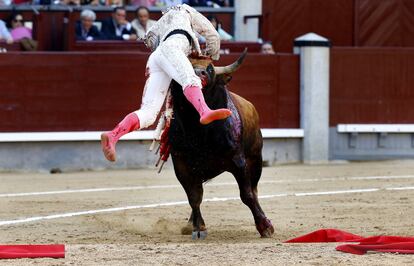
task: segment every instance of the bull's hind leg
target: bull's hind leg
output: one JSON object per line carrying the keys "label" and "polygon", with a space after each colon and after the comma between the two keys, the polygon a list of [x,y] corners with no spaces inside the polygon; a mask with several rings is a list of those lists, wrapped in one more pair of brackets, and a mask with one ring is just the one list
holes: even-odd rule
{"label": "bull's hind leg", "polygon": [[232,172],[235,177],[239,187],[240,192],[240,196],[243,203],[249,207],[253,215],[256,227],[262,238],[263,237],[270,237],[274,234],[274,229],[271,221],[267,218],[260,205],[258,199],[257,187],[261,174],[262,167],[261,164],[261,158],[253,159],[241,160],[245,162],[238,166],[236,170]]}
{"label": "bull's hind leg", "polygon": [[[248,158],[247,163],[248,172],[250,172],[251,184],[251,189],[258,206],[261,209],[260,205],[258,201],[258,191],[257,189],[258,183],[260,179],[262,171],[262,160],[261,156],[258,158],[249,159]],[[262,237],[270,237],[274,232],[274,228],[270,220],[267,218],[262,209],[263,217],[259,222],[260,223],[256,223],[256,227]]]}

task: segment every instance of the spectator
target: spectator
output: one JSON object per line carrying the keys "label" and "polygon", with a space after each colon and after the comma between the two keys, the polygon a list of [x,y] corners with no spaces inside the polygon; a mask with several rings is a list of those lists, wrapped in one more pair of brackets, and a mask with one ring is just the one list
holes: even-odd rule
{"label": "spectator", "polygon": [[96,26],[94,25],[93,24],[96,18],[96,16],[95,12],[91,10],[86,9],[81,12],[80,17],[81,21],[77,23],[75,27],[76,37],[77,40],[84,40],[89,41],[102,39],[102,35]]}
{"label": "spectator", "polygon": [[0,41],[5,41],[10,44],[13,43],[13,39],[4,22],[5,21],[0,20]]}
{"label": "spectator", "polygon": [[29,51],[33,51],[37,50],[37,43],[36,41],[32,39],[32,30],[24,26],[24,22],[22,14],[18,13],[13,13],[9,19],[7,23],[7,27],[8,26],[10,30],[10,34],[13,40],[13,41],[17,41],[20,42],[21,46],[22,46],[23,50]]}
{"label": "spectator", "polygon": [[130,3],[130,5],[142,7],[148,7],[146,8],[150,7],[155,6],[155,5],[157,1],[158,0],[131,0]]}
{"label": "spectator", "polygon": [[147,31],[149,30],[156,21],[150,19],[150,16],[148,8],[143,6],[141,6],[137,8],[136,13],[137,18],[135,19],[131,22],[132,26],[135,30],[139,39],[144,39]]}
{"label": "spectator", "polygon": [[261,53],[266,54],[275,54],[275,52],[273,48],[272,43],[268,41],[269,42],[264,42],[261,47]]}
{"label": "spectator", "polygon": [[63,5],[76,6],[80,6],[81,2],[80,0],[60,0],[58,3],[58,4]]}
{"label": "spectator", "polygon": [[107,19],[103,21],[102,26],[101,32],[105,39],[112,40],[136,40],[137,36],[135,31],[130,22],[126,21],[126,9],[123,7],[115,7],[112,14],[112,17]]}
{"label": "spectator", "polygon": [[228,0],[189,0],[188,3],[192,6],[206,6],[210,7],[219,8],[225,6],[230,6],[230,1]]}
{"label": "spectator", "polygon": [[169,7],[182,4],[187,3],[188,3],[188,1],[182,0],[157,0],[156,5],[160,7]]}
{"label": "spectator", "polygon": [[32,0],[14,0],[12,1],[14,5],[28,4],[32,4]]}
{"label": "spectator", "polygon": [[105,5],[115,7],[121,7],[125,4],[123,4],[123,0],[106,0],[106,1]]}
{"label": "spectator", "polygon": [[33,0],[32,3],[32,5],[49,5],[53,3],[54,4],[60,4],[59,1],[47,0]]}
{"label": "spectator", "polygon": [[80,3],[81,1],[81,5],[99,6],[104,5],[105,3],[105,1],[97,0],[81,0]]}
{"label": "spectator", "polygon": [[230,7],[231,5],[231,1],[229,0],[212,0],[214,1],[210,1],[221,7]]}
{"label": "spectator", "polygon": [[24,22],[22,14],[18,13],[13,13],[15,14],[12,14],[9,20],[7,25],[10,29],[10,33],[14,41],[19,41],[24,38],[31,39],[32,39],[32,30],[24,26]]}
{"label": "spectator", "polygon": [[221,40],[225,41],[229,41],[233,40],[233,37],[221,28],[221,25],[218,20],[215,16],[213,16],[211,15],[207,17],[212,24],[215,28],[219,34]]}
{"label": "spectator", "polygon": [[207,2],[210,2],[206,0],[189,0],[189,5],[194,6],[208,6]]}
{"label": "spectator", "polygon": [[11,36],[12,36],[13,41],[17,41],[20,42],[21,46],[22,46],[23,50],[29,51],[33,51],[37,50],[37,41],[33,40],[32,35],[32,31],[31,29],[24,26],[23,14],[19,13],[13,13],[10,17],[7,23],[8,28],[9,26]]}

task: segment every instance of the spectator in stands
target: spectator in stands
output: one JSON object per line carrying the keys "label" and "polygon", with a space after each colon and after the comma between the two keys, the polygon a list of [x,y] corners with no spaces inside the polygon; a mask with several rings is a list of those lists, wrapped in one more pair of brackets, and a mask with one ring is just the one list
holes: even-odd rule
{"label": "spectator in stands", "polygon": [[105,0],[105,5],[115,7],[120,7],[124,6],[123,1],[124,0]]}
{"label": "spectator in stands", "polygon": [[31,39],[32,39],[32,30],[24,26],[24,22],[23,17],[21,13],[15,13],[10,16],[7,25],[10,30],[10,33],[14,41],[19,41],[24,38]]}
{"label": "spectator in stands", "polygon": [[187,3],[189,1],[177,0],[157,0],[156,5],[160,7],[169,7],[181,4]]}
{"label": "spectator in stands", "polygon": [[209,1],[206,0],[190,0],[188,1],[189,5],[194,6],[208,6],[207,2]]}
{"label": "spectator in stands", "polygon": [[215,28],[219,34],[221,40],[225,41],[229,41],[233,40],[233,37],[221,28],[221,24],[215,16],[211,15],[207,17],[211,23]]}
{"label": "spectator in stands", "polygon": [[213,0],[212,2],[216,4],[221,7],[228,7],[232,6],[232,2],[231,4],[232,1],[228,0]]}
{"label": "spectator in stands", "polygon": [[105,3],[105,1],[101,0],[81,0],[81,5],[85,5],[96,6],[104,5]]}
{"label": "spectator in stands", "polygon": [[88,41],[97,40],[103,39],[101,34],[97,27],[93,24],[96,18],[96,15],[94,11],[87,9],[86,9],[81,12],[80,17],[81,21],[77,23],[75,27],[76,37],[77,40],[84,40]]}
{"label": "spectator in stands", "polygon": [[135,19],[131,22],[132,26],[135,30],[139,39],[144,39],[146,33],[151,26],[155,24],[156,21],[150,19],[150,14],[148,8],[143,6],[141,6],[137,8],[136,13],[137,18]]}
{"label": "spectator in stands", "polygon": [[13,41],[21,42],[20,43],[22,47],[24,49],[22,50],[31,51],[37,50],[37,43],[32,37],[32,31],[31,29],[24,26],[23,14],[19,13],[13,13],[10,17],[7,22],[7,25],[10,30],[10,33],[12,37]]}
{"label": "spectator in stands", "polygon": [[13,4],[16,5],[28,4],[32,4],[32,0],[12,0]]}
{"label": "spectator in stands", "polygon": [[79,0],[60,0],[59,3],[61,5],[79,6],[81,5],[81,1]]}
{"label": "spectator in stands", "polygon": [[4,22],[5,21],[0,20],[0,41],[5,41],[10,44],[13,43],[13,39],[11,35]]}
{"label": "spectator in stands", "polygon": [[261,47],[261,53],[266,54],[275,54],[275,52],[273,48],[272,43],[268,41],[269,42],[264,42]]}
{"label": "spectator in stands", "polygon": [[136,40],[137,36],[135,31],[130,22],[126,21],[126,9],[123,7],[115,7],[112,14],[112,17],[107,19],[103,21],[102,26],[101,32],[105,39],[112,40]]}
{"label": "spectator in stands", "polygon": [[155,5],[157,1],[158,0],[131,0],[130,3],[130,5],[144,7],[148,7],[146,8],[150,7],[155,6]]}
{"label": "spectator in stands", "polygon": [[32,3],[32,5],[49,5],[53,3],[54,4],[60,4],[58,0],[57,1],[55,0],[56,1],[52,0],[33,0]]}
{"label": "spectator in stands", "polygon": [[232,6],[230,0],[189,0],[188,3],[192,6],[205,6],[217,8],[224,7]]}

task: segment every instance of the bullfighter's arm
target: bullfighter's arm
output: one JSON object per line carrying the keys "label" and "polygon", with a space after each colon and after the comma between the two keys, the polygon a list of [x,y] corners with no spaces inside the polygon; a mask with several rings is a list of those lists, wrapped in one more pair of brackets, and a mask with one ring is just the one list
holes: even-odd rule
{"label": "bullfighter's arm", "polygon": [[220,38],[218,33],[214,27],[208,19],[200,13],[193,9],[194,11],[190,13],[191,18],[191,22],[193,30],[203,36],[206,40],[206,55],[210,56],[214,60],[218,60],[220,55],[219,53],[220,49]]}

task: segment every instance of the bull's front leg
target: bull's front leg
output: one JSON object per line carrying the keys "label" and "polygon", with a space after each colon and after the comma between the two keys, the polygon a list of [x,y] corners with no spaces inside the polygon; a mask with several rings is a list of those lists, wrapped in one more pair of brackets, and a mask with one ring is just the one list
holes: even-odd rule
{"label": "bull's front leg", "polygon": [[205,239],[207,235],[207,230],[203,219],[201,214],[200,207],[202,201],[203,195],[203,188],[202,183],[188,184],[184,184],[182,183],[187,195],[189,203],[192,209],[192,212],[190,217],[188,226],[187,226],[182,229],[182,233],[188,232],[188,228],[191,223],[192,229],[192,239],[196,240],[197,239]]}

